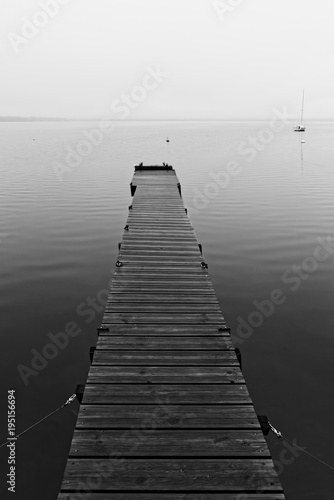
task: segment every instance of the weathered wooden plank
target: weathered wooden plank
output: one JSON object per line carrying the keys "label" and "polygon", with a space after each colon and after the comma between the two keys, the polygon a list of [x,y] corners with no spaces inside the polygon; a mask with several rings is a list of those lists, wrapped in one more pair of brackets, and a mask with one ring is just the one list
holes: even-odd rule
{"label": "weathered wooden plank", "polygon": [[[119,281],[116,285],[112,287],[112,292],[114,296],[119,295],[120,297],[124,297],[124,301],[128,300],[127,299],[127,295],[136,295],[140,296],[141,294],[145,295],[151,292],[159,296],[163,294],[166,298],[166,302],[170,297],[171,301],[175,295],[180,291],[180,297],[182,296],[182,292],[186,293],[187,291],[185,287],[178,288],[170,282],[168,288],[164,289],[163,287],[153,283],[151,286],[142,283],[139,285],[137,285],[132,282],[124,282]],[[197,301],[202,301],[202,297],[215,298],[214,290],[211,288],[207,288],[203,290],[198,286],[196,288],[192,288],[189,292],[195,301],[196,297],[198,297]]]}
{"label": "weathered wooden plank", "polygon": [[230,338],[221,336],[217,337],[200,336],[194,337],[175,337],[170,335],[165,337],[159,336],[146,336],[142,335],[125,337],[116,335],[108,336],[100,335],[97,342],[97,348],[100,349],[153,350],[228,350],[226,349],[233,350],[233,344]]}
{"label": "weathered wooden plank", "polygon": [[190,223],[190,219],[182,208],[181,208],[175,212],[167,211],[157,211],[153,212],[148,210],[146,214],[143,209],[136,210],[136,208],[130,211],[128,215],[128,220],[151,221],[155,221],[172,222],[177,224],[182,223]]}
{"label": "weathered wooden plank", "polygon": [[[174,303],[171,303],[167,300],[163,300],[159,303],[158,301],[150,304],[146,301],[135,301],[131,302],[126,300],[126,297],[125,300],[114,303],[111,302],[106,304],[106,313],[112,313],[110,312],[120,313],[122,312],[127,313],[132,311],[134,313],[148,313],[152,314],[162,312],[170,315],[170,316],[191,313],[197,313],[196,315],[197,319],[203,323],[200,319],[201,315],[204,319],[204,315],[212,314],[221,316],[217,304],[213,303],[206,304],[202,301],[198,302],[183,302],[181,299],[178,305],[175,304],[175,308],[173,308]],[[208,317],[205,319],[210,323],[210,318]],[[129,304],[134,306],[129,310]],[[149,287],[148,285],[145,290],[148,291]],[[190,324],[194,322],[190,320]]]}
{"label": "weathered wooden plank", "polygon": [[135,201],[136,205],[140,204],[148,206],[151,202],[152,205],[155,204],[157,208],[161,209],[166,206],[175,207],[183,207],[182,199],[180,197],[175,191],[175,187],[171,186],[160,189],[156,186],[147,186],[145,189],[142,185],[136,192]]}
{"label": "weathered wooden plank", "polygon": [[[145,204],[138,205],[137,203],[133,205],[133,209],[128,214],[129,217],[136,217],[136,215],[145,217],[144,216],[146,215],[141,213],[141,211],[145,212],[150,210],[150,214],[146,214],[147,217],[153,217],[156,215],[164,214],[170,218],[174,215],[178,213],[183,217],[180,220],[180,222],[185,221],[190,223],[190,220],[185,213],[185,211],[182,204],[179,203],[176,198],[169,196],[168,199],[162,197],[158,200],[152,200],[152,205],[143,205]],[[173,207],[176,209],[173,212]],[[156,204],[154,207],[154,203]]]}
{"label": "weathered wooden plank", "polygon": [[176,280],[185,279],[209,278],[207,269],[202,269],[201,264],[202,260],[199,258],[190,259],[181,261],[171,258],[158,257],[151,259],[145,257],[136,259],[131,257],[118,259],[123,267],[119,267],[114,273],[113,277],[127,277],[132,275],[141,276],[145,278],[153,278],[160,273],[162,279],[166,278],[168,279],[172,278]]}
{"label": "weathered wooden plank", "polygon": [[[143,212],[148,211],[152,214],[152,209],[160,213],[165,212],[167,214],[179,211],[181,211],[183,215],[185,212],[183,204],[180,198],[170,197],[168,199],[164,198],[152,198],[149,203],[146,199],[145,201],[145,196],[141,196],[141,197],[137,199],[137,193],[136,196],[132,203],[133,211],[142,210]],[[152,196],[152,191],[150,195]]]}
{"label": "weathered wooden plank", "polygon": [[[158,492],[152,493],[146,493],[142,494],[137,492],[127,493],[118,493],[114,492],[102,493],[90,492],[88,493],[80,492],[80,500],[284,500],[285,498],[283,494],[275,493],[268,493],[264,492],[260,494],[254,493],[249,490],[247,492],[239,493],[202,493],[162,493]],[[58,500],[76,500],[75,493],[62,493],[58,496]]]}
{"label": "weathered wooden plank", "polygon": [[130,225],[137,224],[142,224],[153,225],[155,224],[160,225],[184,227],[193,227],[190,221],[186,215],[172,218],[173,217],[165,217],[160,215],[158,216],[149,215],[145,216],[137,214],[137,215],[132,212],[129,213],[127,220]]}
{"label": "weathered wooden plank", "polygon": [[174,350],[170,351],[164,350],[158,351],[148,350],[150,351],[130,350],[101,350],[97,349],[94,355],[93,364],[128,365],[182,365],[187,366],[192,365],[201,366],[205,366],[209,365],[214,366],[238,366],[239,364],[234,351],[217,351],[219,350],[205,351],[196,350],[190,351],[182,351]]}
{"label": "weathered wooden plank", "polygon": [[151,178],[147,177],[137,177],[136,173],[135,173],[131,183],[137,186],[136,196],[138,193],[138,197],[145,189],[150,189],[150,195],[155,194],[156,190],[162,187],[173,187],[173,193],[181,199],[178,189],[176,189],[178,184],[179,184],[176,176],[172,177],[165,176],[152,176]]}
{"label": "weathered wooden plank", "polygon": [[[148,210],[152,205],[156,205],[157,210],[163,210],[165,205],[169,203],[171,210],[183,209],[184,213],[184,208],[182,198],[173,196],[169,198],[157,198],[154,194],[155,188],[153,185],[150,189],[149,200],[144,195],[140,195],[140,191],[139,189],[132,201],[132,205],[135,210],[138,206],[142,208],[148,207]],[[159,204],[160,200],[162,203]]]}
{"label": "weathered wooden plank", "polygon": [[111,288],[119,286],[130,286],[132,282],[134,287],[140,287],[146,285],[147,287],[154,288],[167,289],[172,288],[178,290],[188,290],[192,291],[196,289],[203,290],[211,290],[214,294],[214,291],[211,280],[204,276],[192,279],[190,283],[189,278],[170,279],[174,277],[165,276],[159,280],[154,277],[149,276],[145,277],[137,277],[137,278],[129,276],[113,276],[111,283]]}
{"label": "weathered wooden plank", "polygon": [[160,282],[164,280],[184,281],[189,280],[203,282],[211,281],[207,269],[202,269],[200,262],[190,262],[181,264],[176,261],[166,261],[162,259],[152,262],[120,261],[124,267],[117,267],[113,275],[112,279],[121,278],[127,279],[133,277],[140,281],[141,279],[148,280],[153,280],[158,278]]}
{"label": "weathered wooden plank", "polygon": [[170,313],[184,313],[188,314],[192,312],[211,313],[220,313],[220,308],[218,304],[211,303],[207,304],[203,303],[199,305],[195,303],[179,303],[171,304],[162,300],[160,302],[154,303],[145,302],[141,303],[133,302],[129,302],[107,303],[105,307],[105,313],[118,312],[116,313],[127,312],[139,313],[151,312],[155,313],[159,312]]}
{"label": "weathered wooden plank", "polygon": [[[169,189],[171,190],[172,194],[181,198],[178,191],[174,188],[177,184],[177,180],[176,175],[173,180],[171,177],[165,176],[163,178],[156,177],[158,178],[154,179],[153,175],[150,180],[149,178],[137,177],[135,173],[132,183],[136,183],[138,187],[138,191],[135,192],[139,196],[143,192],[149,189],[149,194],[155,193],[160,190],[164,192]],[[152,183],[157,185],[152,191],[152,186],[147,186],[148,181]],[[167,185],[170,183],[170,186]]]}
{"label": "weathered wooden plank", "polygon": [[166,202],[166,204],[174,202],[173,206],[183,206],[182,198],[181,198],[177,189],[172,185],[161,186],[155,185],[150,185],[146,186],[142,184],[137,186],[136,195],[133,200],[137,203],[149,204],[149,202],[159,204],[162,208]]}
{"label": "weathered wooden plank", "polygon": [[121,260],[134,261],[138,262],[142,261],[153,262],[159,262],[160,266],[165,260],[166,262],[170,261],[184,265],[190,262],[193,267],[199,266],[203,259],[199,252],[192,252],[194,253],[186,252],[178,252],[180,253],[166,252],[156,250],[156,252],[147,253],[143,253],[139,251],[135,252],[123,251],[120,252],[118,258]]}
{"label": "weathered wooden plank", "polygon": [[[152,196],[152,192],[154,194],[162,192],[162,193],[170,191],[172,195],[181,199],[179,192],[175,188],[177,185],[173,179],[167,177],[161,178],[160,183],[158,178],[155,180],[151,179],[151,185],[146,184],[150,181],[148,179],[144,180],[143,178],[137,179],[135,176],[132,182],[137,184],[136,199],[147,192]],[[153,190],[151,186],[155,184],[155,185]]]}
{"label": "weathered wooden plank", "polygon": [[169,281],[166,284],[170,286],[165,289],[163,285],[155,282],[149,286],[147,282],[136,285],[133,281],[116,280],[112,287],[110,287],[110,291],[115,295],[124,295],[125,299],[127,294],[140,294],[155,293],[161,295],[162,293],[169,297],[173,297],[175,293],[186,294],[189,292],[193,297],[199,296],[199,301],[201,296],[208,296],[215,297],[214,289],[210,286],[206,286],[202,289],[200,285],[192,282],[189,284],[189,288],[187,288],[185,282],[178,287]]}
{"label": "weathered wooden plank", "polygon": [[169,203],[174,202],[171,207],[183,207],[182,199],[177,192],[175,193],[175,187],[173,188],[174,192],[172,192],[170,197],[166,198],[157,195],[156,190],[157,186],[152,185],[146,187],[146,192],[144,191],[144,187],[143,185],[136,191],[136,195],[133,200],[133,204],[138,204],[149,205],[150,203],[155,204],[159,207],[163,207],[165,203]]}
{"label": "weathered wooden plank", "polygon": [[272,460],[266,459],[256,459],[246,460],[229,458],[225,459],[184,459],[180,458],[168,459],[125,459],[114,450],[110,450],[109,459],[70,459],[66,468],[62,487],[63,491],[76,490],[80,484],[85,485],[89,481],[92,490],[113,491],[186,491],[194,492],[207,491],[223,492],[234,491],[252,491],[260,489],[264,491],[277,492],[282,491]]}
{"label": "weathered wooden plank", "polygon": [[138,366],[102,366],[92,365],[89,372],[87,382],[92,384],[103,383],[146,384],[144,383],[159,384],[185,384],[189,383],[196,384],[243,384],[245,381],[239,367],[235,366],[204,367],[200,366],[193,367],[183,366],[150,366],[146,365],[142,367]]}
{"label": "weathered wooden plank", "polygon": [[[147,291],[153,289],[163,289],[164,286],[167,293],[176,289],[182,290],[186,290],[187,279],[183,278],[179,280],[172,277],[164,276],[163,280],[158,280],[154,277],[148,276],[146,280],[145,277],[135,277],[130,275],[128,276],[114,276],[110,282],[111,287],[115,288],[118,286],[122,287],[127,286],[128,290],[132,292],[131,287],[134,289],[140,287],[144,287]],[[213,291],[211,282],[205,277],[200,277],[197,279],[188,280],[189,288],[191,290],[201,290],[202,288],[207,291]]]}
{"label": "weathered wooden plank", "polygon": [[173,265],[151,267],[140,264],[134,267],[128,266],[117,268],[114,273],[114,277],[121,277],[138,276],[138,279],[142,278],[163,280],[161,279],[173,279],[176,281],[183,281],[184,279],[204,281],[210,279],[206,270],[201,269],[200,265],[189,267],[184,266],[180,269]]}
{"label": "weathered wooden plank", "polygon": [[155,232],[163,232],[166,234],[170,234],[172,233],[176,235],[181,234],[179,235],[189,232],[190,235],[193,231],[192,226],[171,226],[173,225],[165,226],[161,225],[163,224],[159,224],[153,225],[155,224],[148,225],[142,224],[130,223],[128,231],[130,232],[133,231],[142,232],[145,234],[151,234],[151,235]]}
{"label": "weathered wooden plank", "polygon": [[157,253],[161,254],[164,252],[169,253],[186,254],[199,255],[200,253],[199,249],[195,243],[192,244],[188,243],[182,243],[182,245],[178,245],[173,242],[169,244],[165,242],[162,243],[156,242],[156,244],[151,244],[148,242],[143,242],[135,241],[131,243],[126,242],[121,242],[121,251],[125,254],[129,253],[134,254],[143,255],[147,254],[148,255]]}
{"label": "weathered wooden plank", "polygon": [[148,207],[154,206],[157,210],[161,211],[167,208],[173,209],[174,208],[183,208],[183,204],[182,200],[178,195],[173,193],[174,188],[163,191],[158,191],[154,186],[154,195],[152,195],[152,187],[145,190],[141,189],[136,191],[135,199],[133,202],[133,206],[136,210],[138,206],[144,207]]}
{"label": "weathered wooden plank", "polygon": [[121,249],[138,249],[140,252],[142,248],[148,250],[148,246],[153,251],[156,249],[161,248],[166,251],[173,251],[173,249],[177,251],[197,251],[196,246],[197,243],[190,238],[181,240],[174,238],[167,239],[160,238],[156,240],[154,244],[151,245],[151,239],[147,237],[145,239],[140,237],[140,235],[129,234],[126,240],[123,237]]}
{"label": "weathered wooden plank", "polygon": [[256,429],[260,430],[260,425],[254,409],[250,404],[245,406],[239,405],[235,406],[231,405],[199,405],[195,406],[183,405],[165,407],[160,405],[81,405],[78,416],[77,423],[77,428],[90,428],[103,429],[108,428],[112,429],[119,428],[125,429],[142,428],[144,422],[151,420],[155,422],[156,428],[187,429],[191,428],[210,429]]}
{"label": "weathered wooden plank", "polygon": [[193,230],[189,230],[186,232],[181,229],[180,230],[174,229],[167,232],[159,229],[152,230],[133,228],[129,227],[127,231],[124,232],[124,238],[128,240],[132,237],[134,241],[137,237],[138,241],[149,239],[156,239],[156,241],[162,241],[166,240],[171,241],[197,241]]}
{"label": "weathered wooden plank", "polygon": [[[125,275],[131,272],[153,273],[156,275],[160,268],[162,274],[172,274],[176,277],[181,276],[186,276],[190,274],[198,276],[206,276],[208,273],[207,269],[203,269],[201,266],[202,261],[199,256],[190,259],[177,259],[160,257],[157,255],[152,259],[145,257],[138,260],[136,265],[129,268],[129,265],[124,265],[124,267],[114,269],[116,274],[117,275]],[[127,260],[131,260],[129,256]]]}
{"label": "weathered wooden plank", "polygon": [[138,249],[144,248],[146,251],[158,249],[160,247],[167,251],[173,250],[178,251],[199,251],[197,241],[194,234],[191,232],[187,232],[182,235],[173,233],[169,239],[169,231],[165,231],[164,236],[160,236],[156,240],[152,234],[144,235],[143,236],[142,240],[133,226],[131,230],[123,231],[126,237],[123,241],[124,246],[130,249],[137,246]]}
{"label": "weathered wooden plank", "polygon": [[190,219],[188,217],[182,209],[181,212],[173,214],[169,212],[166,213],[162,212],[158,212],[147,214],[141,213],[135,210],[131,210],[133,211],[129,212],[127,220],[130,222],[143,222],[148,223],[155,222],[167,224],[171,223],[173,225],[191,225]]}
{"label": "weathered wooden plank", "polygon": [[[157,199],[157,196],[166,192],[170,193],[171,197],[175,198],[178,202],[182,201],[179,190],[177,189],[178,183],[173,179],[166,177],[161,177],[160,183],[158,178],[150,180],[142,178],[138,179],[134,178],[132,182],[137,185],[135,200],[142,201],[146,203],[151,201]],[[146,196],[148,192],[149,196]]]}
{"label": "weathered wooden plank", "polygon": [[[162,248],[166,250],[179,250],[183,249],[185,251],[189,249],[195,252],[196,248],[197,242],[194,242],[192,238],[184,239],[180,240],[175,238],[160,238],[155,241],[154,245],[151,245],[151,238],[141,238],[140,235],[133,235],[127,235],[128,237],[122,240],[122,248],[148,248],[149,245],[152,250],[156,248]],[[128,233],[128,231],[125,232]]]}
{"label": "weathered wooden plank", "polygon": [[169,230],[176,231],[192,231],[193,229],[192,225],[186,221],[184,222],[180,221],[176,223],[172,222],[174,221],[168,222],[169,221],[139,220],[131,218],[128,218],[127,222],[130,228],[136,228],[140,229],[143,228],[146,230],[157,230],[161,229],[165,230],[169,232]]}
{"label": "weathered wooden plank", "polygon": [[214,404],[218,405],[229,404],[243,404],[252,403],[246,386],[242,384],[220,385],[200,384],[202,385],[182,384],[178,385],[158,384],[151,385],[129,384],[86,384],[83,400],[83,404],[164,404],[165,406],[177,404],[193,404],[197,405]]}
{"label": "weathered wooden plank", "polygon": [[173,210],[171,206],[166,206],[162,209],[158,209],[151,205],[146,207],[144,206],[139,206],[135,205],[133,209],[128,213],[128,220],[136,219],[141,220],[157,220],[165,222],[171,221],[176,224],[180,222],[183,223],[187,223],[191,224],[190,220],[183,207],[180,206]]}
{"label": "weathered wooden plank", "polygon": [[133,223],[129,224],[127,221],[128,228],[128,232],[134,231],[138,232],[141,231],[145,234],[152,234],[156,231],[162,231],[166,234],[174,233],[176,236],[187,233],[192,234],[193,230],[191,226],[178,226],[174,225],[152,224],[147,224]]}
{"label": "weathered wooden plank", "polygon": [[160,206],[164,206],[164,204],[169,204],[172,202],[174,202],[173,206],[182,206],[182,199],[177,191],[174,186],[146,186],[142,185],[137,188],[136,192],[135,201],[139,203],[147,204],[151,202],[153,203],[160,204]]}
{"label": "weathered wooden plank", "polygon": [[[163,200],[165,199],[169,200],[173,198],[181,203],[181,198],[178,190],[174,188],[177,186],[173,182],[167,183],[168,179],[164,178],[163,182],[151,182],[151,184],[147,184],[147,181],[143,182],[143,178],[139,183],[135,178],[133,182],[137,184],[136,196],[135,199],[141,201],[147,202],[155,199],[159,200]],[[167,194],[171,195],[169,196]],[[147,197],[150,196],[150,198]]]}
{"label": "weathered wooden plank", "polygon": [[137,302],[141,303],[144,302],[154,303],[162,301],[162,302],[172,304],[181,304],[179,303],[188,304],[219,304],[216,295],[201,294],[181,293],[176,291],[176,292],[167,296],[162,289],[160,293],[156,292],[152,293],[116,293],[112,290],[108,297],[107,304],[114,304],[128,302],[132,303]]}
{"label": "weathered wooden plank", "polygon": [[173,267],[178,263],[186,266],[188,262],[192,267],[200,269],[201,267],[201,262],[204,260],[202,255],[198,251],[194,250],[190,252],[179,252],[165,251],[158,249],[153,252],[143,252],[140,250],[133,252],[126,250],[120,252],[118,258],[121,260],[134,261],[138,262],[143,261],[142,265],[146,266],[149,262],[157,262],[156,266],[157,265],[163,265],[164,261],[166,261],[166,263],[171,262],[168,266]]}
{"label": "weathered wooden plank", "polygon": [[220,309],[219,304],[212,302],[205,303],[205,301],[198,302],[176,301],[172,303],[162,297],[160,301],[151,302],[147,300],[137,301],[128,300],[115,302],[111,301],[106,302],[105,311],[108,312],[116,311],[115,312],[129,311],[138,312],[157,312],[161,311],[166,312],[176,312],[174,313],[183,312],[187,313],[194,312],[199,312],[203,313],[206,312],[219,313]]}
{"label": "weathered wooden plank", "polygon": [[127,222],[131,227],[135,227],[136,225],[140,226],[144,226],[146,228],[151,228],[156,230],[158,228],[155,226],[160,226],[164,229],[169,230],[169,228],[174,228],[177,230],[188,230],[188,229],[192,230],[193,228],[190,222],[185,219],[175,220],[169,219],[171,220],[161,218],[157,219],[149,218],[151,219],[145,218],[141,218],[129,216]]}
{"label": "weathered wooden plank", "polygon": [[136,234],[132,234],[128,235],[129,231],[125,231],[127,238],[122,239],[122,248],[147,248],[149,245],[153,250],[156,248],[162,248],[166,250],[170,250],[174,249],[179,250],[183,249],[185,250],[189,249],[195,251],[196,249],[197,241],[194,241],[193,238],[184,238],[180,239],[174,238],[160,238],[155,240],[154,244],[151,245],[152,238],[150,237],[141,238],[141,236]]}
{"label": "weathered wooden plank", "polygon": [[121,250],[119,255],[122,256],[132,256],[130,255],[145,257],[143,256],[151,257],[156,255],[170,257],[176,257],[178,258],[186,256],[188,257],[194,256],[198,257],[200,254],[199,248],[196,248],[195,245],[191,246],[187,245],[187,247],[176,247],[175,245],[172,247],[166,247],[159,245],[152,247],[136,245],[122,245]]}
{"label": "weathered wooden plank", "polygon": [[209,324],[207,323],[215,324],[220,324],[225,320],[221,314],[203,313],[196,314],[176,313],[166,314],[168,313],[142,313],[138,312],[136,313],[126,312],[118,313],[105,313],[103,317],[103,323],[120,323],[124,324],[133,323],[152,323],[159,324],[163,323],[168,324]]}
{"label": "weathered wooden plank", "polygon": [[110,331],[103,331],[103,335],[120,335],[122,336],[133,335],[174,336],[186,337],[200,335],[221,337],[222,335],[229,336],[227,331],[218,331],[219,327],[224,328],[225,323],[223,322],[219,325],[212,325],[208,324],[200,325],[196,324],[190,325],[156,324],[152,325],[148,324],[117,324],[103,323],[103,327],[107,327]]}
{"label": "weathered wooden plank", "polygon": [[208,275],[201,275],[196,273],[192,274],[191,272],[188,273],[176,274],[171,271],[169,272],[165,272],[161,269],[160,280],[157,272],[144,270],[140,271],[134,271],[128,268],[127,271],[122,273],[114,274],[110,282],[111,286],[118,281],[120,284],[123,280],[124,283],[130,282],[142,284],[152,284],[155,286],[171,286],[176,287],[174,286],[185,285],[188,281],[189,288],[201,286],[212,289],[212,284]]}
{"label": "weathered wooden plank", "polygon": [[[175,210],[170,210],[166,212],[165,210],[161,210],[151,211],[152,204],[147,204],[147,210],[145,209],[145,205],[136,202],[132,202],[132,207],[129,211],[127,216],[136,217],[144,217],[153,218],[161,215],[161,214],[165,215],[166,219],[172,218],[176,215],[180,215],[180,220],[184,220],[190,221],[190,220],[183,207],[182,203],[177,205],[174,202],[175,206]],[[176,220],[179,220],[177,217]]]}
{"label": "weathered wooden plank", "polygon": [[[178,188],[177,190],[178,182],[176,176],[174,178],[166,176],[157,177],[149,179],[148,177],[144,178],[145,177],[139,178],[135,176],[132,181],[132,185],[134,182],[137,186],[136,196],[135,199],[141,199],[141,194],[150,189],[150,195],[154,196],[156,192],[162,188],[172,190],[172,194],[180,200],[182,199],[180,195]],[[151,197],[149,200],[146,196],[145,200],[150,201]]]}
{"label": "weathered wooden plank", "polygon": [[197,456],[210,458],[219,457],[271,457],[261,430],[182,430],[173,429],[167,430],[160,430],[155,428],[155,423],[152,419],[145,422],[145,435],[138,437],[137,433],[129,431],[104,429],[100,432],[93,430],[76,429],[74,432],[69,457],[108,457],[111,450],[116,450],[124,457],[136,457],[140,456],[147,457],[187,457],[192,458]]}
{"label": "weathered wooden plank", "polygon": [[[158,186],[160,185],[150,186],[146,186],[143,184],[137,186],[136,197],[136,201],[141,201],[147,202],[148,197],[150,196],[150,199],[160,201],[162,204],[164,200],[169,202],[174,199],[181,204],[182,203],[181,198],[174,188],[176,187],[172,185]],[[152,192],[154,193],[152,197]]]}
{"label": "weathered wooden plank", "polygon": [[124,236],[122,239],[122,248],[134,248],[150,250],[154,251],[155,248],[162,248],[166,250],[173,250],[173,249],[181,251],[194,250],[198,250],[198,243],[196,237],[193,235],[187,235],[186,237],[177,239],[173,238],[171,239],[166,236],[162,237],[156,239],[151,237],[147,237],[140,239],[132,232],[124,231]]}
{"label": "weathered wooden plank", "polygon": [[170,246],[185,245],[196,245],[197,241],[194,234],[188,232],[187,234],[181,232],[167,235],[166,233],[156,234],[156,232],[146,232],[147,234],[143,231],[137,231],[128,229],[130,230],[124,231],[122,241],[128,245],[135,244],[148,244],[152,241],[159,245],[165,245],[170,244]]}
{"label": "weathered wooden plank", "polygon": [[154,211],[149,210],[153,204],[146,204],[147,209],[145,209],[144,203],[140,203],[136,202],[132,204],[132,209],[128,211],[128,216],[134,218],[139,217],[146,218],[153,218],[158,216],[162,214],[166,216],[166,220],[172,218],[176,215],[178,215],[181,217],[174,220],[178,221],[186,221],[191,222],[183,207],[182,202],[176,203],[177,199],[173,198],[169,195],[167,203],[173,203],[177,210],[170,210],[166,211],[160,208]]}
{"label": "weathered wooden plank", "polygon": [[182,205],[176,205],[175,201],[172,201],[173,205],[169,205],[165,204],[163,207],[159,206],[155,206],[152,204],[148,206],[135,204],[133,205],[133,209],[129,212],[128,216],[134,217],[138,215],[140,217],[157,217],[166,216],[166,219],[175,217],[179,216],[182,217],[182,220],[191,221],[185,213],[185,210]]}
{"label": "weathered wooden plank", "polygon": [[155,222],[127,220],[127,224],[129,227],[129,231],[134,231],[134,230],[150,232],[157,231],[164,231],[166,235],[170,232],[186,233],[187,232],[192,233],[193,229],[191,225],[187,223],[180,223],[176,224],[171,222],[172,223],[162,222]]}
{"label": "weathered wooden plank", "polygon": [[[149,187],[151,189],[151,193],[155,193],[157,189],[169,186],[170,184],[173,189],[173,193],[176,193],[180,199],[179,191],[175,189],[179,183],[175,174],[174,177],[165,175],[160,177],[155,175],[151,174],[151,178],[145,177],[139,177],[135,171],[135,173],[132,182],[138,186],[138,194]],[[152,186],[148,186],[148,183],[151,183],[152,185],[156,184],[156,188],[152,189]]]}

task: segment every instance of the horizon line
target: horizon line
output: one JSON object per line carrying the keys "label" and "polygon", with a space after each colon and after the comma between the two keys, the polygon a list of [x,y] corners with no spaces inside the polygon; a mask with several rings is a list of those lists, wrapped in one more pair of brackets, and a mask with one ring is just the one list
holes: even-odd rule
{"label": "horizon line", "polygon": [[[4,122],[9,121],[58,121],[95,121],[93,122],[102,121],[108,121],[114,123],[155,122],[211,122],[256,121],[260,122],[267,121],[268,118],[254,118],[250,117],[246,118],[198,118],[166,118],[132,119],[127,120],[104,118],[77,118],[73,117],[69,118],[63,117],[54,117],[32,116],[0,116],[0,121]],[[320,117],[316,118],[309,118],[305,121],[334,121],[334,118],[323,118]]]}

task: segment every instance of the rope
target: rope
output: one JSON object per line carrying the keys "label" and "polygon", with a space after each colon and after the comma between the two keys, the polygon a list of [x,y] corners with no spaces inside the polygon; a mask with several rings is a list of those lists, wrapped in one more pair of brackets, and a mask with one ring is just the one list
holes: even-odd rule
{"label": "rope", "polygon": [[7,445],[8,441],[15,440],[19,439],[21,436],[34,427],[38,425],[45,420],[66,406],[72,403],[76,398],[76,394],[72,394],[64,404],[41,419],[24,430],[19,434],[12,438],[8,438],[4,443],[0,445],[0,449],[1,448],[6,445]]}
{"label": "rope", "polygon": [[283,436],[281,432],[279,431],[274,427],[272,425],[269,421],[268,423],[269,425],[271,430],[278,438],[282,438],[284,439],[294,447],[308,455],[319,462],[323,465],[330,469],[334,471],[334,467],[331,466],[314,455],[290,440],[284,436]]}

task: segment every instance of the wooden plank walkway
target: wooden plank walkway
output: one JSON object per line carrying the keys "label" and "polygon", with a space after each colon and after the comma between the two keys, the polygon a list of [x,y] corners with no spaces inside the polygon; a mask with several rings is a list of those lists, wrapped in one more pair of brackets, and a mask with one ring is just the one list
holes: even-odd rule
{"label": "wooden plank walkway", "polygon": [[185,210],[177,177],[172,167],[136,167],[131,187],[133,197],[118,256],[120,267],[116,267],[92,363],[87,380],[58,500],[247,500],[281,500],[285,498],[243,377],[237,357],[206,267],[202,266],[203,258],[192,226]]}

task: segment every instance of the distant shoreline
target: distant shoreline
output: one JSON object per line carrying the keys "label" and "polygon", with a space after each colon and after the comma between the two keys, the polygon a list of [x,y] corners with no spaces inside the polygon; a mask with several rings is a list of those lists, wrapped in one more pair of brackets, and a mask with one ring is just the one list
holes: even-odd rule
{"label": "distant shoreline", "polygon": [[[262,123],[267,121],[267,118],[258,119],[252,118],[243,118],[235,119],[231,118],[221,119],[143,119],[121,120],[112,120],[109,118],[72,118],[40,117],[0,117],[0,122],[90,122],[109,121],[116,124],[121,123],[145,123],[143,122],[152,123],[156,122],[165,123],[173,123],[177,122],[184,123],[207,123],[248,122],[257,122]],[[334,118],[330,119],[328,118],[309,118],[306,122],[325,122],[327,123],[334,122]]]}

